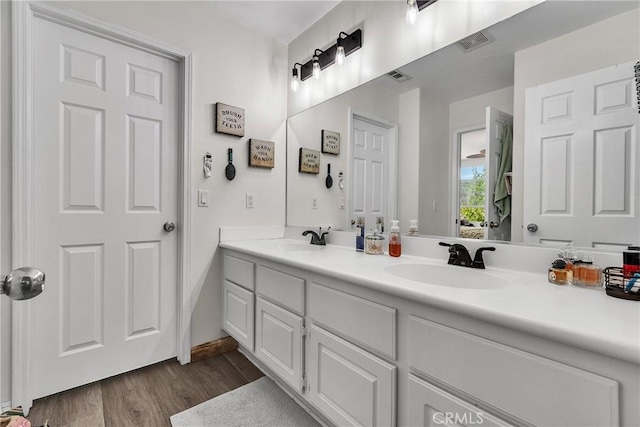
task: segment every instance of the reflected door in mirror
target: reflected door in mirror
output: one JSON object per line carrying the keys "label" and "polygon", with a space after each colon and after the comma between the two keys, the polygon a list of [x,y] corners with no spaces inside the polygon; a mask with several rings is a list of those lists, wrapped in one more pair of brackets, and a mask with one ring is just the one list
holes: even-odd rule
{"label": "reflected door in mirror", "polygon": [[537,231],[524,231],[524,241],[534,243],[559,243],[586,247],[623,248],[637,241],[640,231],[640,204],[638,198],[638,168],[640,164],[640,152],[638,145],[640,117],[635,109],[633,71],[633,63],[628,63],[531,88],[526,91],[525,154],[525,181],[524,224],[537,224]]}
{"label": "reflected door in mirror", "polygon": [[351,203],[351,219],[355,221],[357,217],[365,217],[365,228],[369,230],[374,228],[379,218],[384,218],[383,226],[388,220],[389,156],[389,129],[377,124],[354,117],[353,124],[351,158],[351,170],[352,176],[349,199]]}

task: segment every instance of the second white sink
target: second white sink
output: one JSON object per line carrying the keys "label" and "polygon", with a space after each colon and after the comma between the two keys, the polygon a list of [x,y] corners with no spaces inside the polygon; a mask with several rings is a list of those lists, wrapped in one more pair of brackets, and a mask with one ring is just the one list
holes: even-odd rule
{"label": "second white sink", "polygon": [[502,278],[480,269],[474,269],[457,266],[447,265],[443,266],[439,265],[417,264],[398,264],[385,267],[384,271],[389,274],[401,278],[431,285],[453,288],[474,289],[500,289],[508,286],[509,282]]}

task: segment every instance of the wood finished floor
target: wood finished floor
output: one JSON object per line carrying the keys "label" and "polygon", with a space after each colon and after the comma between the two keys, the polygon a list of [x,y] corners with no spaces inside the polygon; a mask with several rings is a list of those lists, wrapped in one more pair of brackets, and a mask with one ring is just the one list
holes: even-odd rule
{"label": "wood finished floor", "polygon": [[77,427],[171,427],[170,416],[262,377],[262,373],[237,350],[182,366],[175,360],[166,361],[57,394],[36,400],[28,417],[33,426],[41,426],[48,418],[50,427],[72,426]]}

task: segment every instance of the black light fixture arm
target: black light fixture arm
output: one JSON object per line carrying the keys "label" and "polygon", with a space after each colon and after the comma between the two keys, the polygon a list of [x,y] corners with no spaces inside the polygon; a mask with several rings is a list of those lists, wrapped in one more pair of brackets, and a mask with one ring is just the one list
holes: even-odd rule
{"label": "black light fixture arm", "polygon": [[[337,43],[324,50],[316,49],[315,48],[313,58],[302,65],[300,71],[300,80],[304,81],[311,77],[313,73],[313,59],[317,57],[320,67],[322,70],[334,64],[338,45]],[[345,57],[362,47],[362,29],[358,29],[349,34],[345,32],[340,32],[338,37],[341,41],[345,51]]]}

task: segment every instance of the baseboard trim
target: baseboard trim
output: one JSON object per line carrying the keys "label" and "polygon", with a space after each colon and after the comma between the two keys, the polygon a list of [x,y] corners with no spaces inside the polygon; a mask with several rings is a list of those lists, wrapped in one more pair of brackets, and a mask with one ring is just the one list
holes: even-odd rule
{"label": "baseboard trim", "polygon": [[195,346],[191,350],[191,362],[193,362],[207,358],[216,356],[233,350],[237,348],[238,344],[236,340],[229,336]]}
{"label": "baseboard trim", "polygon": [[0,404],[0,412],[5,412],[11,409],[12,409],[11,401],[6,401],[1,403]]}

